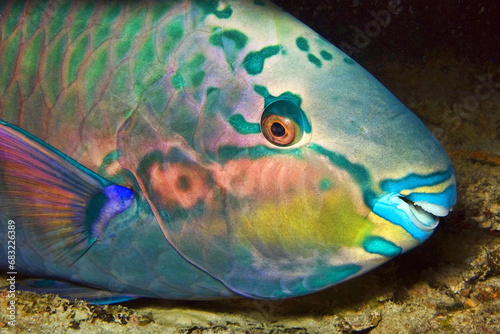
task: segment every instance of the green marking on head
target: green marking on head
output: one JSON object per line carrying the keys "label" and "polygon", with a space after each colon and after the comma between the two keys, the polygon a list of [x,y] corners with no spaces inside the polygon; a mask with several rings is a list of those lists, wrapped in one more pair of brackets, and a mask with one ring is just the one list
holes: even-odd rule
{"label": "green marking on head", "polygon": [[122,5],[118,2],[114,3],[111,3],[103,15],[98,26],[97,27],[95,32],[93,35],[93,48],[95,49],[101,45],[109,36],[111,32],[112,25],[114,21],[119,15],[122,9]]}
{"label": "green marking on head", "polygon": [[232,126],[234,130],[241,134],[245,135],[252,134],[257,134],[261,132],[260,124],[258,123],[251,123],[246,121],[243,115],[239,114],[234,114],[229,118],[228,123]]}
{"label": "green marking on head", "polygon": [[308,56],[308,60],[318,68],[320,68],[322,67],[322,63],[320,59],[313,55],[314,54],[309,53]]}
{"label": "green marking on head", "polygon": [[244,34],[238,30],[233,29],[220,31],[220,29],[216,29],[209,39],[210,44],[222,48],[225,54],[226,60],[232,70],[234,70],[234,64],[236,61],[238,53],[245,47],[248,41],[248,37]]}
{"label": "green marking on head", "polygon": [[214,14],[217,18],[222,19],[227,19],[231,17],[233,12],[232,8],[228,4],[228,6],[224,8],[225,9],[219,11],[219,10],[214,11]]}
{"label": "green marking on head", "polygon": [[209,41],[212,45],[223,48],[227,47],[227,42],[231,42],[234,43],[234,47],[238,50],[243,49],[246,45],[248,41],[248,37],[243,33],[238,30],[231,29],[229,30],[224,30],[220,32],[215,32],[210,36]]}
{"label": "green marking on head", "polygon": [[265,2],[261,0],[254,0],[254,4],[260,6],[265,6]]}
{"label": "green marking on head", "polygon": [[333,59],[333,55],[328,52],[324,50],[321,50],[320,53],[321,56],[324,60],[329,61]]}
{"label": "green marking on head", "polygon": [[319,186],[321,191],[326,191],[330,190],[333,186],[333,184],[331,180],[327,179],[322,179],[320,182]]}
{"label": "green marking on head", "polygon": [[184,35],[184,23],[185,15],[180,15],[175,18],[166,26],[164,30],[166,34],[165,38],[164,36],[165,41],[161,49],[161,59],[164,61],[170,54],[174,50],[176,46],[182,39]]}
{"label": "green marking on head", "polygon": [[356,62],[349,58],[345,57],[344,56],[343,60],[346,64],[353,65],[357,64],[356,63]]}
{"label": "green marking on head", "polygon": [[89,43],[89,36],[85,36],[85,37],[79,40],[79,41],[71,51],[68,69],[67,80],[68,84],[72,83],[76,79],[77,73],[84,59],[87,52],[87,47]]}
{"label": "green marking on head", "polygon": [[[70,32],[70,40],[72,41],[76,39],[86,28],[90,21],[90,19],[94,13],[95,7],[96,9],[97,2],[93,1],[87,1],[89,2],[84,2],[82,6],[74,16],[73,15],[74,21],[71,26],[72,28]],[[78,2],[81,3],[83,2]]]}
{"label": "green marking on head", "polygon": [[274,46],[269,46],[264,48],[259,51],[253,52],[248,53],[244,59],[242,65],[245,69],[249,75],[255,75],[259,74],[263,71],[264,67],[264,63],[266,59],[278,54],[281,49],[281,45],[276,45]]}
{"label": "green marking on head", "polygon": [[298,48],[302,51],[307,52],[309,51],[309,46],[308,41],[303,37],[301,36],[296,39],[296,44]]}

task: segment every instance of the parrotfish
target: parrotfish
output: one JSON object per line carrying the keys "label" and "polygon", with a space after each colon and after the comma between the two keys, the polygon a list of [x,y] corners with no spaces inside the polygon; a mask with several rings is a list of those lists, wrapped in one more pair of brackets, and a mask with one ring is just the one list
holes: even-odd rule
{"label": "parrotfish", "polygon": [[418,118],[361,66],[297,19],[265,0],[39,1],[1,1],[0,7],[0,269],[46,280],[33,280],[30,287],[51,289],[67,295],[111,302],[139,297],[179,299],[209,299],[239,297],[274,299],[310,294],[362,274],[424,242],[456,203],[456,184],[453,166],[441,145]]}

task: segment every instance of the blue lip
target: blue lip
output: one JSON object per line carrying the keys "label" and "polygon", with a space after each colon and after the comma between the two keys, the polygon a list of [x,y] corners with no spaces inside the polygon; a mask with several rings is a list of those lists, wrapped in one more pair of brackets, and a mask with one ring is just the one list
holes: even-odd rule
{"label": "blue lip", "polygon": [[[451,166],[448,170],[434,173],[429,175],[424,175],[411,174],[399,180],[385,180],[381,182],[381,189],[384,191],[385,195],[377,199],[373,206],[373,212],[383,218],[397,225],[401,226],[416,239],[422,242],[428,238],[439,223],[439,216],[444,216],[450,211],[452,206],[456,203],[456,185],[454,181],[454,172]],[[413,192],[404,196],[401,193],[402,190],[410,191],[420,187],[428,187],[437,186],[445,182],[449,182],[452,177],[453,182],[441,192],[435,193]]]}

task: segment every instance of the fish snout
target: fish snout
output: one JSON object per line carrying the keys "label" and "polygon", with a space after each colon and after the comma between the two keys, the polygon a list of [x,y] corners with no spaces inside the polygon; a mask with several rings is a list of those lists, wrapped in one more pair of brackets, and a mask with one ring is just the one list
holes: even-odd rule
{"label": "fish snout", "polygon": [[392,190],[379,198],[375,203],[372,212],[394,224],[399,225],[421,243],[430,236],[439,223],[439,219],[448,215],[452,210],[453,206],[456,202],[457,194],[456,184],[454,172],[451,167],[451,170],[426,177],[414,175],[403,180],[393,180],[383,183],[382,188],[384,188]]}

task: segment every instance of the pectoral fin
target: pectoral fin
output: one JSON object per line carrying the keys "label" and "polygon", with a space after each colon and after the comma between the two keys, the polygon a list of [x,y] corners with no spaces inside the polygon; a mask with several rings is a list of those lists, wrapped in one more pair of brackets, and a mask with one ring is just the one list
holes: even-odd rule
{"label": "pectoral fin", "polygon": [[129,189],[109,182],[44,142],[15,126],[0,120],[0,214],[8,219],[16,220],[21,227],[32,247],[37,247],[61,260],[74,263],[101,237],[105,228],[111,219],[129,207],[133,200],[133,192]]}

